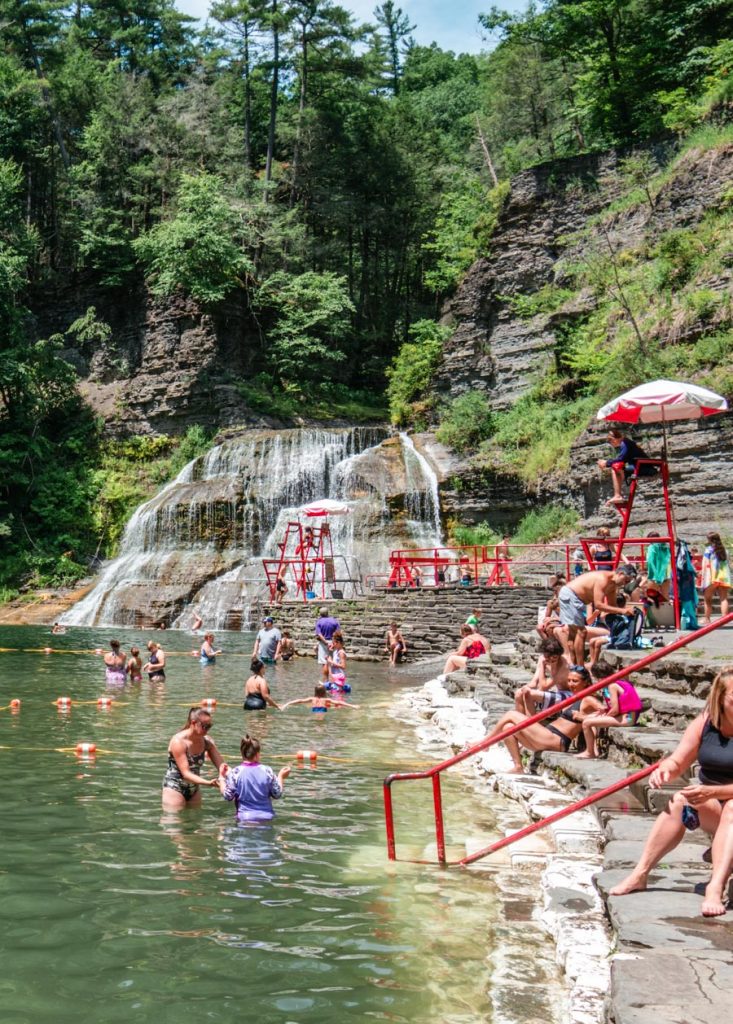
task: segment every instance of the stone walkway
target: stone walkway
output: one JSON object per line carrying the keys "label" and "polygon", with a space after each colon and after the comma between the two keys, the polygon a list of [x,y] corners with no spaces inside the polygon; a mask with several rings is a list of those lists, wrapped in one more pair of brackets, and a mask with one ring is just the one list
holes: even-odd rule
{"label": "stone walkway", "polygon": [[[700,915],[701,897],[711,869],[701,858],[710,841],[703,832],[692,833],[653,871],[647,892],[609,898],[608,891],[636,864],[656,814],[665,806],[673,787],[652,791],[643,782],[596,805],[594,811],[602,831],[602,863],[595,880],[615,937],[606,1019],[614,1024],[719,1024],[727,1018],[733,972],[733,911],[720,918],[706,919]],[[634,681],[653,704],[648,727],[612,730],[611,760],[580,761],[571,754],[543,753],[539,760],[575,799],[601,789],[670,751],[677,744],[682,727],[703,707],[712,676],[726,663],[733,662],[733,631],[727,627],[658,663]],[[520,682],[527,682],[529,659],[500,653],[493,667],[470,680],[463,672],[452,675],[447,689],[473,695],[487,713],[486,723],[494,723],[505,705],[506,698]],[[639,652],[615,652],[609,659],[609,671],[626,662],[639,660]]]}

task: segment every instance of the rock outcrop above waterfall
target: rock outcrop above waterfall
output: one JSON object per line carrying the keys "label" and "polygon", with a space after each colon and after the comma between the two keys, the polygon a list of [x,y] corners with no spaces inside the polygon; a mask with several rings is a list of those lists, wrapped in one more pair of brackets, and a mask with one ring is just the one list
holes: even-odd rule
{"label": "rock outcrop above waterfall", "polygon": [[156,300],[140,281],[124,289],[108,288],[82,281],[70,281],[53,295],[39,296],[34,305],[39,311],[34,332],[41,337],[64,331],[90,307],[113,330],[109,341],[90,352],[83,343],[62,353],[79,372],[81,392],[112,434],[177,434],[198,423],[211,431],[230,424],[277,425],[251,413],[232,381],[236,378],[249,376],[261,369],[262,337],[242,292],[207,311],[192,300],[179,296]]}
{"label": "rock outcrop above waterfall", "polygon": [[[593,218],[629,188],[619,171],[624,153],[612,152],[550,163],[526,170],[513,179],[510,196],[491,241],[491,254],[476,261],[443,311],[443,322],[454,328],[431,386],[440,402],[471,391],[482,391],[494,411],[503,412],[528,393],[542,375],[555,369],[560,336],[568,324],[588,314],[592,297],[581,292],[559,310],[522,319],[516,312],[516,296],[532,296],[548,284],[565,285],[568,267],[581,262],[605,240],[594,235]],[[487,455],[479,461],[446,452],[429,437],[422,440],[439,471],[443,515],[469,524],[488,520],[494,527],[512,529],[531,507],[555,501],[576,506],[587,530],[618,523],[617,515],[605,506],[611,484],[597,470],[596,458],[609,456],[605,424],[591,424],[571,448],[568,471],[554,473],[529,484]],[[623,203],[606,221],[613,249],[621,254],[649,251],[667,231],[697,226],[709,212],[726,202],[733,173],[733,145],[723,144],[707,152],[690,149],[656,187],[653,214],[647,202]],[[671,482],[679,532],[697,541],[711,528],[730,534],[733,522],[733,417],[729,415],[694,423],[675,424],[670,431]],[[659,487],[641,487],[632,519],[635,533],[664,526]],[[729,305],[733,286],[731,263],[724,258],[722,270],[703,284]],[[653,456],[661,453],[661,429],[634,429],[634,434]],[[692,345],[706,330],[703,322],[689,322],[681,342]],[[647,150],[652,157],[665,158],[664,148]],[[653,344],[665,344],[662,335]]]}

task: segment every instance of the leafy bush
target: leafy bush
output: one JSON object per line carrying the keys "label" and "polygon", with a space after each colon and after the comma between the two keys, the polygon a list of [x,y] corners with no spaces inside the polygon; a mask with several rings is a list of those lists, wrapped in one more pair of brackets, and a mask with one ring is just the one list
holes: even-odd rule
{"label": "leafy bush", "polygon": [[408,333],[409,340],[403,344],[387,370],[388,385],[387,392],[391,420],[397,426],[405,425],[413,421],[417,411],[415,407],[416,400],[424,394],[438,365],[444,344],[452,330],[431,320],[423,319],[412,324]]}
{"label": "leafy bush", "polygon": [[425,274],[425,285],[437,294],[444,294],[456,286],[464,273],[478,256],[486,253],[510,189],[508,182],[504,182],[490,189],[476,176],[465,174],[456,188],[444,193],[432,232],[423,243],[423,252],[433,257],[433,265]]}
{"label": "leafy bush", "polygon": [[280,376],[296,390],[300,390],[300,382],[317,381],[335,376],[338,366],[346,360],[345,349],[351,332],[350,318],[355,308],[349,297],[346,278],[331,272],[309,272],[296,276],[277,271],[260,288],[259,302],[275,309],[278,318],[267,335],[272,345],[270,356]]}
{"label": "leafy bush", "polygon": [[576,509],[565,506],[551,504],[541,508],[533,510],[526,514],[520,522],[512,538],[513,542],[517,544],[534,544],[548,542],[568,535],[576,529],[580,516]]}
{"label": "leafy bush", "polygon": [[440,442],[457,451],[464,451],[477,448],[481,442],[491,436],[494,429],[495,419],[485,395],[476,392],[472,392],[461,396],[454,400],[443,415],[436,436]]}
{"label": "leafy bush", "polygon": [[[168,295],[179,289],[196,300],[206,304],[220,301],[235,287],[243,284],[254,268],[252,260],[244,251],[241,238],[243,227],[224,195],[221,181],[215,175],[183,176],[177,199],[177,209],[173,219],[160,223],[133,243],[135,251],[145,264],[151,289],[157,294]],[[255,238],[243,240],[254,245]]]}
{"label": "leafy bush", "polygon": [[464,547],[475,546],[493,546],[499,543],[501,536],[486,520],[473,526],[459,525],[453,525],[451,531],[451,538],[456,545]]}
{"label": "leafy bush", "polygon": [[540,314],[546,314],[551,313],[560,308],[574,293],[570,289],[560,288],[553,284],[547,284],[536,292],[528,294],[519,294],[511,296],[503,296],[508,302],[513,312],[522,320],[529,320]]}

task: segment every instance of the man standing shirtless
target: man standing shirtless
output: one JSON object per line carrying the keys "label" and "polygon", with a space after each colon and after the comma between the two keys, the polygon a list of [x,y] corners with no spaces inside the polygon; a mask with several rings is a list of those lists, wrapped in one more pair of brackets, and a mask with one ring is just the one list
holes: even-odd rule
{"label": "man standing shirtless", "polygon": [[568,643],[576,664],[582,666],[584,662],[586,627],[586,606],[591,605],[593,610],[606,614],[628,615],[633,613],[633,609],[620,607],[615,604],[617,589],[630,580],[636,574],[632,565],[621,565],[615,571],[599,570],[583,573],[559,590],[560,624],[568,627]]}

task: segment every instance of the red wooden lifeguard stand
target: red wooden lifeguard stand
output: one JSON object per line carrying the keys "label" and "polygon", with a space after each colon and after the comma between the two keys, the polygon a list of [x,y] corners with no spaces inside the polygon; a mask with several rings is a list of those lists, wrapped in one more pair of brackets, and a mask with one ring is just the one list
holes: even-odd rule
{"label": "red wooden lifeguard stand", "polygon": [[295,583],[295,595],[307,601],[308,595],[326,597],[326,586],[335,582],[334,558],[330,526],[327,521],[313,526],[297,521],[289,521],[282,541],[277,544],[279,557],[262,560],[271,599],[275,600],[277,593],[277,580],[288,574]]}
{"label": "red wooden lifeguard stand", "polygon": [[[676,566],[676,539],[673,512],[669,491],[669,471],[667,459],[641,459],[636,462],[634,472],[629,482],[628,497],[622,502],[615,502],[613,506],[621,518],[621,525],[618,539],[608,538],[608,543],[615,548],[613,563],[614,569],[621,563],[624,546],[631,545],[647,545],[652,542],[652,538],[629,536],[628,531],[634,499],[637,491],[639,480],[643,479],[650,485],[661,481],[667,532],[667,536],[654,536],[653,543],[658,544],[666,543],[670,548],[673,607],[676,629],[680,628],[680,607]],[[590,550],[590,545],[602,538],[581,538],[580,542],[590,567],[595,569],[595,562]],[[638,477],[640,466],[654,466],[659,472],[653,476]]]}

